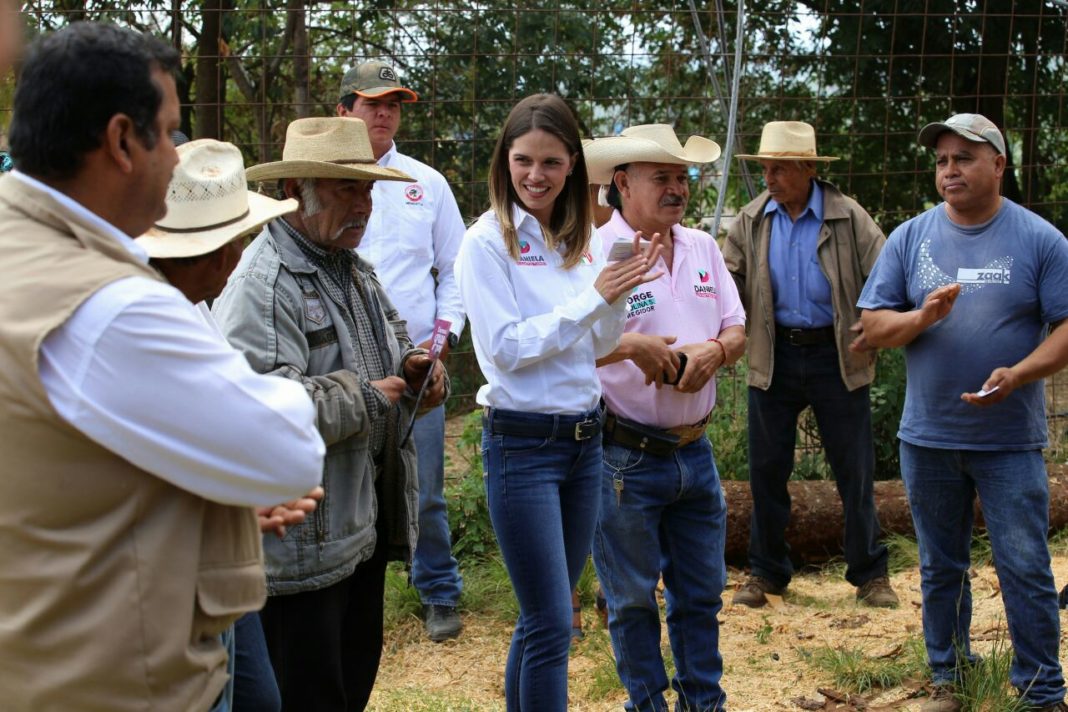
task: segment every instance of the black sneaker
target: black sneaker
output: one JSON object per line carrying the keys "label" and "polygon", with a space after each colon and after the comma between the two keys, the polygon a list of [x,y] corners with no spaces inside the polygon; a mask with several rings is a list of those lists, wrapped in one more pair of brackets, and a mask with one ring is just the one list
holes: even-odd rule
{"label": "black sneaker", "polygon": [[435,642],[440,642],[458,637],[462,631],[463,623],[454,606],[434,604],[424,606],[425,626],[429,638]]}

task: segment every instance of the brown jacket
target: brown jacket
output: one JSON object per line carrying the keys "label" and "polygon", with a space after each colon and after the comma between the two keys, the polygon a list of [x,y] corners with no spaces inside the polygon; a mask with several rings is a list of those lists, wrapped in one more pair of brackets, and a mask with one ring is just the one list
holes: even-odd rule
{"label": "brown jacket", "polygon": [[132,257],[116,240],[74,215],[49,196],[12,177],[0,178],[0,454],[0,704],[6,712],[187,711],[210,709],[226,681],[226,654],[217,636],[242,613],[259,608],[266,599],[260,538],[253,510],[210,503],[140,469],[85,437],[56,414],[38,376],[38,350],[45,336],[66,321],[75,309],[100,288],[125,276],[159,277]]}
{"label": "brown jacket", "polygon": [[[834,322],[842,379],[848,389],[853,390],[871,383],[874,377],[875,351],[858,354],[849,351],[848,346],[854,336],[848,328],[860,318],[856,304],[864,284],[885,242],[885,236],[865,210],[854,200],[844,195],[830,183],[819,180],[824,196],[824,221],[818,237],[817,253],[822,270],[831,285]],[[729,230],[722,252],[728,268],[735,280],[747,314],[748,385],[765,390],[770,387],[773,372],[775,331],[773,294],[768,257],[772,222],[763,212],[771,195],[766,191],[741,209]]]}

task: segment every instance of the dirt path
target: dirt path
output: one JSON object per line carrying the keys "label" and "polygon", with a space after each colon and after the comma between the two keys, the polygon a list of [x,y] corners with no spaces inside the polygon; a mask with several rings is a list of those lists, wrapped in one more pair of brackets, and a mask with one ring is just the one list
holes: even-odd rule
{"label": "dirt path", "polygon": [[[859,648],[872,655],[891,654],[908,639],[921,637],[919,572],[909,571],[892,577],[903,604],[893,611],[874,610],[855,606],[854,589],[842,580],[825,575],[809,575],[796,578],[786,599],[760,610],[728,606],[721,613],[721,648],[725,661],[724,684],[732,711],[801,710],[794,698],[823,699],[816,689],[834,687],[830,677],[807,664],[799,651],[823,647]],[[390,631],[372,706],[376,710],[503,710],[503,673],[511,626],[469,618],[462,639],[437,645],[425,641],[420,624],[413,620]],[[577,644],[570,661],[570,709],[578,711],[620,710],[625,698],[617,680],[612,681],[608,644],[592,611],[585,611],[587,639]],[[974,615],[972,633],[976,651],[986,652],[998,636],[1005,638],[1004,612],[993,568],[978,568],[973,579]],[[916,681],[883,693],[871,702],[903,710],[918,710],[921,701],[909,697],[923,681]],[[1068,558],[1060,557],[1054,561],[1054,572],[1061,585],[1068,579]],[[731,571],[732,585],[741,574]],[[1066,659],[1062,641],[1062,664]]]}

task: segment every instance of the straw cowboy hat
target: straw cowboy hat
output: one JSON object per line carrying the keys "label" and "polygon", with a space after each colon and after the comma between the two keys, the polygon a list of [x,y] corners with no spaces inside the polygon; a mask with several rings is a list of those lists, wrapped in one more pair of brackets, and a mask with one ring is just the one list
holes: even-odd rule
{"label": "straw cowboy hat", "polygon": [[288,125],[282,160],[253,166],[246,171],[250,182],[288,178],[304,178],[415,181],[411,176],[399,170],[378,166],[374,157],[365,123],[361,119],[345,117],[314,117],[295,120]]}
{"label": "straw cowboy hat", "polygon": [[739,154],[735,157],[740,159],[767,160],[816,161],[827,162],[839,160],[839,157],[821,156],[817,155],[814,129],[809,123],[794,121],[773,121],[764,125],[757,154]]}
{"label": "straw cowboy hat", "polygon": [[667,163],[688,165],[713,162],[721,153],[720,146],[712,140],[695,135],[688,138],[685,147],[680,143],[672,127],[665,124],[649,124],[629,127],[623,130],[620,136],[601,138],[584,143],[583,152],[585,156],[590,184],[611,184],[615,166],[637,162]]}
{"label": "straw cowboy hat", "polygon": [[170,182],[166,199],[167,213],[155,226],[135,241],[153,258],[169,258],[192,257],[207,254],[248,233],[256,231],[266,222],[297,209],[299,204],[293,199],[279,201],[248,190],[242,154],[235,145],[210,139],[202,139],[186,143],[178,147],[179,162]]}

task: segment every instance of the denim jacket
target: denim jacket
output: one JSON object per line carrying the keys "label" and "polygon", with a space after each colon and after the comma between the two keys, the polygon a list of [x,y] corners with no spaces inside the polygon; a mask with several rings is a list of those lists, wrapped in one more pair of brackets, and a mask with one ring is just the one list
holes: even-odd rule
{"label": "denim jacket", "polygon": [[[316,406],[318,428],[327,446],[322,484],[326,494],[313,515],[302,524],[291,528],[283,540],[271,535],[263,537],[269,592],[273,595],[320,589],[349,576],[357,565],[372,556],[379,532],[388,537],[388,554],[391,559],[409,561],[417,539],[418,493],[414,445],[410,439],[403,449],[398,446],[411,414],[411,398],[398,402],[399,419],[391,411],[383,453],[376,465],[369,451],[370,417],[379,407],[365,403],[356,367],[357,355],[348,331],[353,320],[343,316],[346,307],[333,301],[323,286],[323,277],[276,220],[266,226],[246,250],[212,312],[231,344],[244,353],[255,371],[280,375],[301,382]],[[414,352],[405,326],[367,262],[357,256],[356,266],[371,286],[369,310],[382,309],[392,332],[388,347],[394,374],[403,376],[402,362]],[[377,477],[381,499],[376,496]]]}

